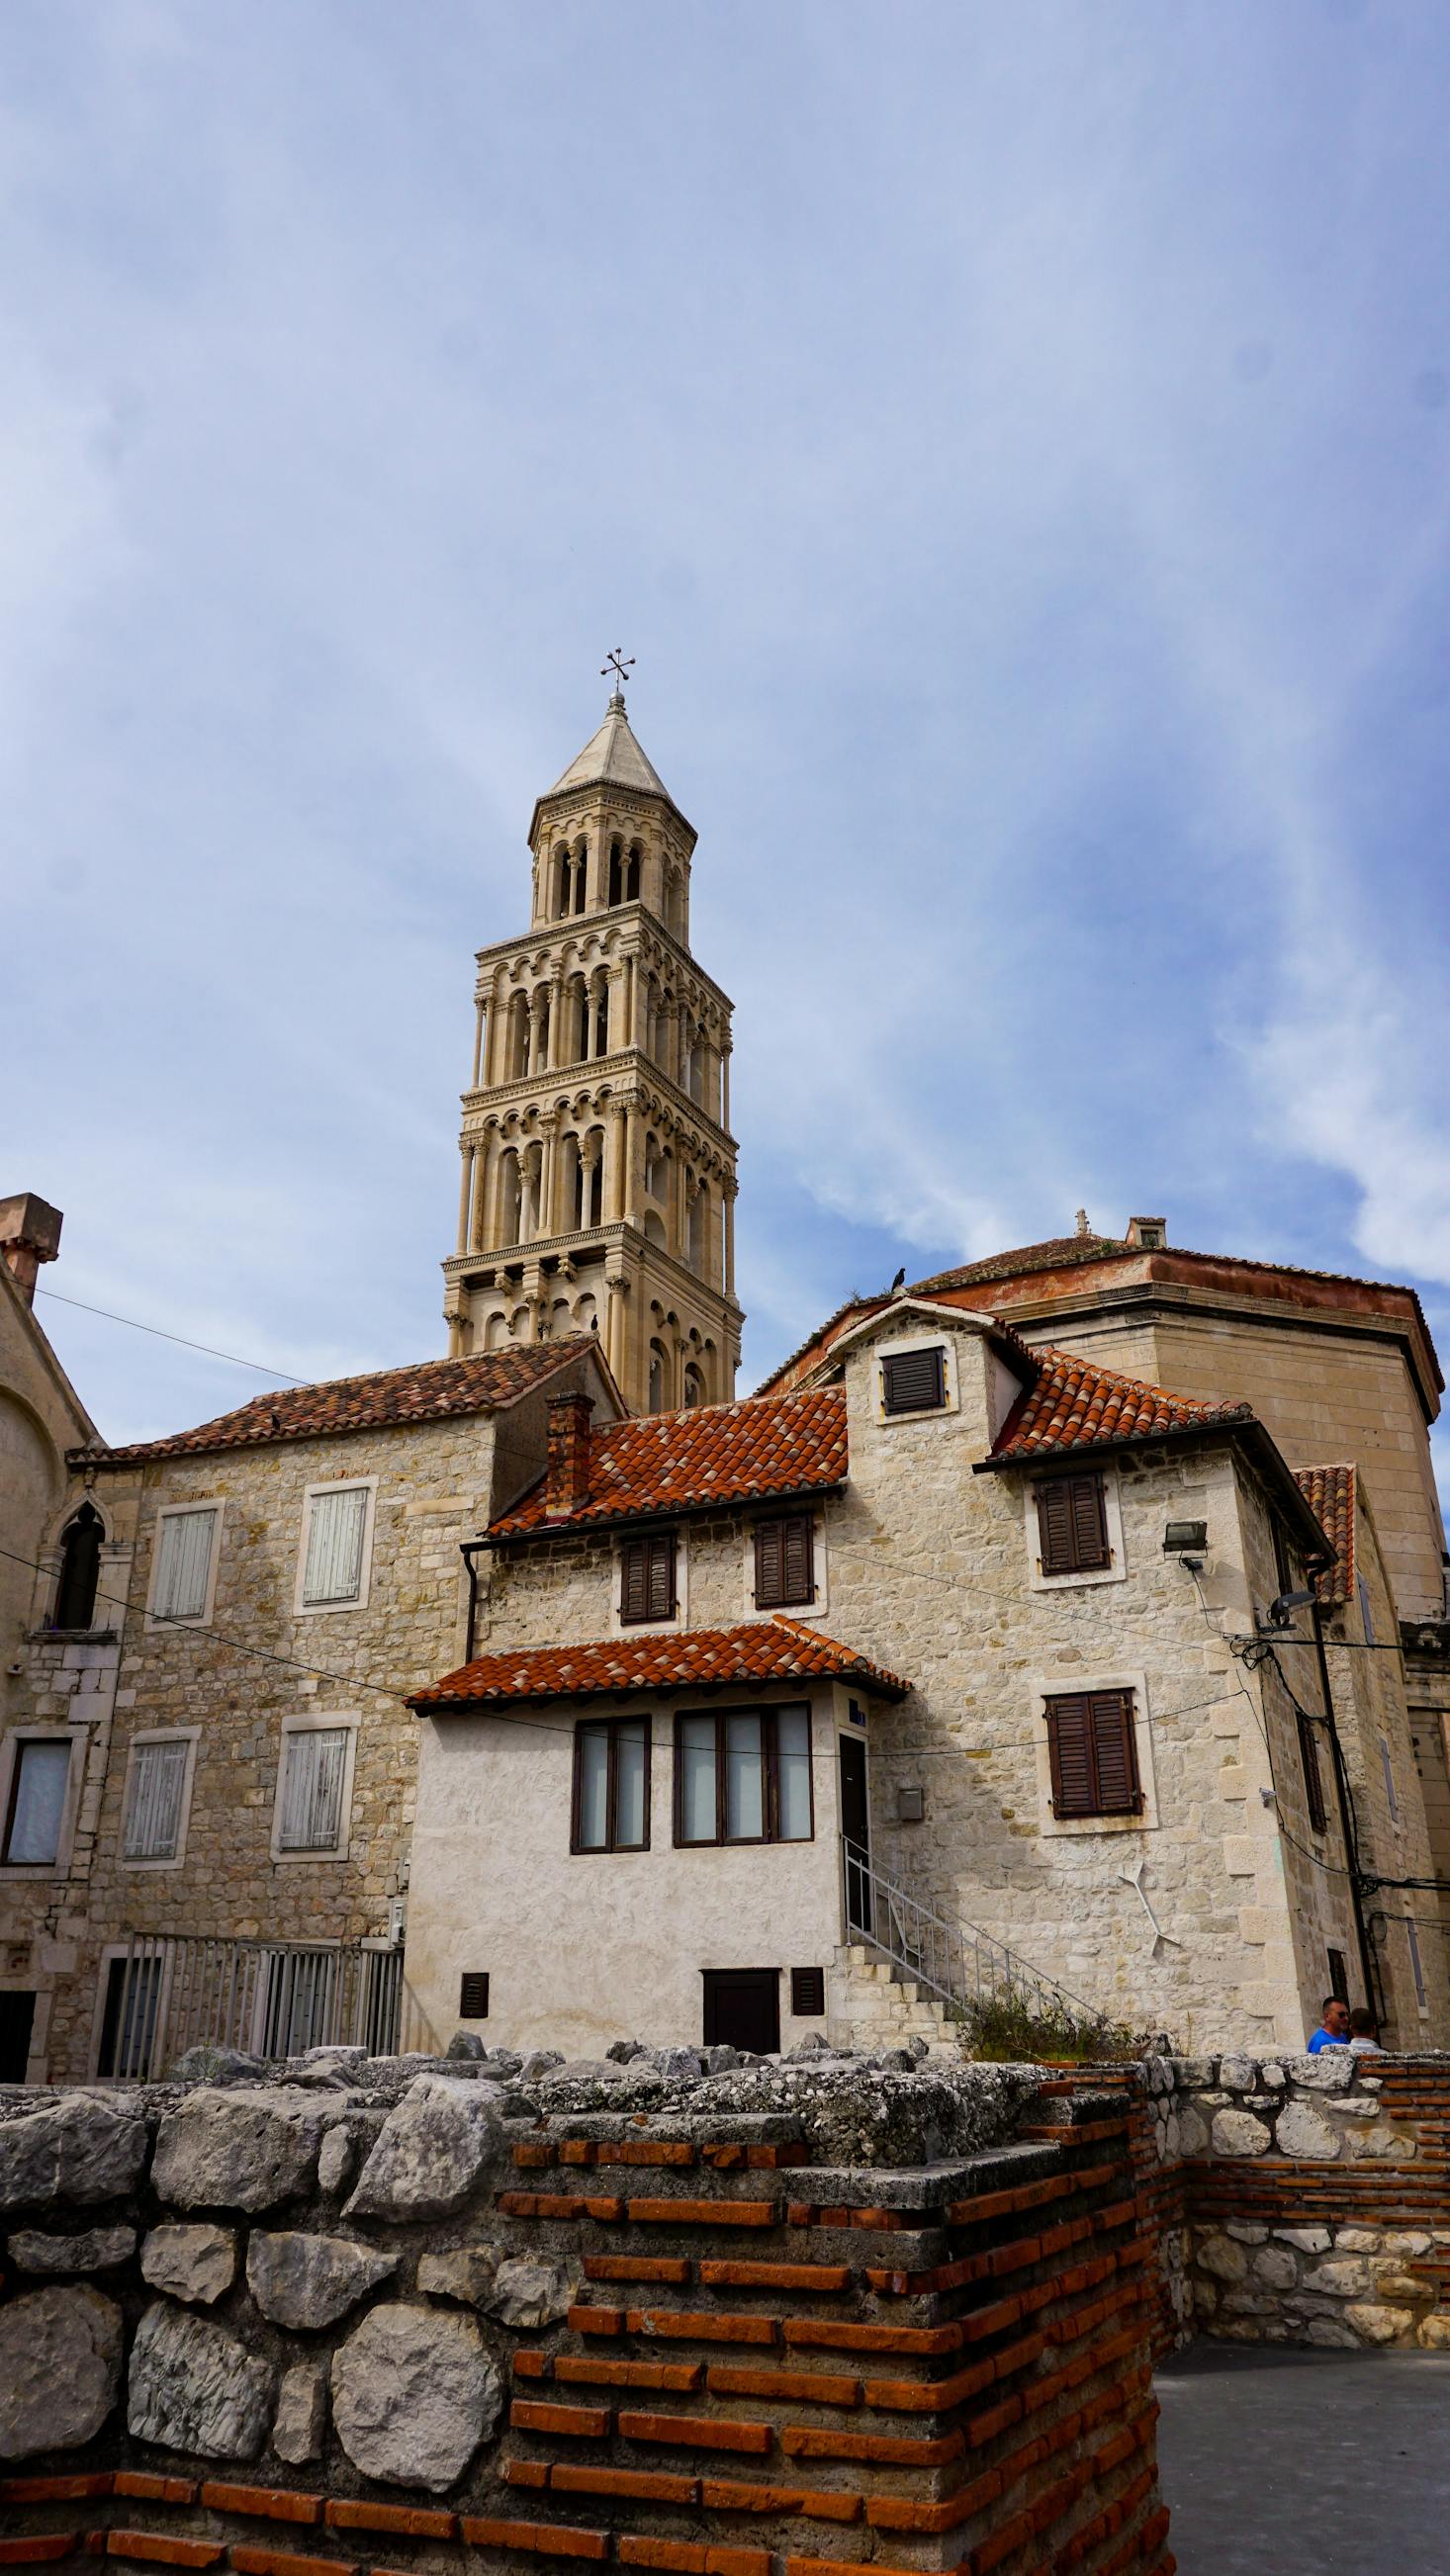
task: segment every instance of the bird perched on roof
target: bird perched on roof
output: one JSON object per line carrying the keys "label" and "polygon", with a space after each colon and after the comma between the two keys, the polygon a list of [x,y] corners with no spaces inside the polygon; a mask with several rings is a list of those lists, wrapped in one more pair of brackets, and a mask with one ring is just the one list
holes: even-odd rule
{"label": "bird perched on roof", "polygon": [[906,1274],[904,1264],[896,1273],[891,1283],[890,1293],[895,1294],[902,1288],[905,1282]]}

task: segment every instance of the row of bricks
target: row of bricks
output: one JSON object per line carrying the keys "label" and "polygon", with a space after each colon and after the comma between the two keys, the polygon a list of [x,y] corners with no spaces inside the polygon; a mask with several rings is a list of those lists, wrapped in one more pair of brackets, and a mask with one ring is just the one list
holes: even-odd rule
{"label": "row of bricks", "polygon": [[[520,2219],[576,2222],[584,2217],[606,2224],[640,2224],[765,2229],[781,2225],[877,2233],[920,2232],[943,2222],[937,2213],[797,2201],[753,2200],[670,2198],[629,2198],[616,2194],[585,2194],[510,2190],[498,2195],[501,2212]],[[971,2200],[951,2204],[944,2217],[952,2225],[975,2225],[989,2214]],[[1092,2182],[1104,2181],[1122,2168],[1110,2167],[1094,2170]]]}
{"label": "row of bricks", "polygon": [[1056,2480],[969,2553],[965,2563],[972,2576],[989,2576],[1009,2559],[1031,2549],[1033,2576],[1040,2576],[1042,2538],[1067,2516],[1085,2493],[1094,2493],[1104,2478],[1141,2446],[1144,2436],[1142,2427],[1125,2426],[1098,2445],[1094,2452]]}
{"label": "row of bricks", "polygon": [[869,2498],[866,2509],[867,2522],[878,2529],[940,2535],[956,2529],[1008,2495],[1024,2479],[1105,2422],[1138,2404],[1141,2437],[1146,2440],[1158,2410],[1150,2395],[1151,2375],[1146,2362],[1121,2376],[1110,2387],[1035,2432],[1003,2458],[944,2497],[926,2500],[883,2495]]}
{"label": "row of bricks", "polygon": [[961,2428],[934,2438],[862,2433],[832,2426],[774,2425],[768,2422],[570,2405],[516,2398],[509,2411],[512,2428],[537,2435],[601,2441],[614,2436],[638,2444],[764,2455],[778,2446],[788,2455],[930,2469],[962,2454],[966,2443]]}
{"label": "row of bricks", "polygon": [[1136,2225],[1138,2217],[1137,2200],[1129,2198],[1076,2221],[1064,2221],[1045,2235],[1019,2240],[1015,2246],[994,2249],[990,2253],[966,2256],[916,2272],[867,2267],[866,2280],[871,2287],[895,2295],[914,2296],[931,2295],[970,2286],[996,2269],[1047,2259],[1088,2235]]}
{"label": "row of bricks", "polygon": [[698,2147],[689,2140],[644,2139],[608,2141],[567,2138],[514,2144],[511,2161],[520,2169],[539,2170],[557,2164],[568,2167],[616,2164],[692,2169],[698,2163],[716,2171],[788,2169],[807,2163],[808,2151],[803,2141],[774,2144],[717,2143]]}

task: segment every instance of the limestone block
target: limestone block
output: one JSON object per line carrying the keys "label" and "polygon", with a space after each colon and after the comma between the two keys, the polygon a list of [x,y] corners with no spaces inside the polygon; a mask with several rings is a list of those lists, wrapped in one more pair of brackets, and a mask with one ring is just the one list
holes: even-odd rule
{"label": "limestone block", "polygon": [[314,2178],[326,2098],[281,2088],[198,2089],[160,2123],[152,2177],[159,2197],[184,2208],[215,2206],[261,2211],[308,2188]]}
{"label": "limestone block", "polygon": [[290,2329],[317,2330],[336,2322],[365,2294],[397,2271],[401,2257],[379,2254],[345,2239],[297,2232],[275,2233],[253,2232],[247,2254],[247,2282],[260,2312],[271,2322]]}
{"label": "limestone block", "polygon": [[1282,2067],[1267,2063],[1262,2069],[1261,2080],[1265,2090],[1272,2093],[1282,2091],[1285,2087],[1285,2077]]}
{"label": "limestone block", "polygon": [[1220,2063],[1219,2082],[1221,2087],[1230,2091],[1251,2092],[1257,2088],[1257,2061],[1250,2057],[1230,2055],[1223,2058]]}
{"label": "limestone block", "polygon": [[163,2225],[149,2232],[141,2251],[142,2276],[152,2288],[188,2304],[203,2305],[213,2304],[230,2288],[236,2271],[237,2251],[234,2231],[220,2226],[202,2223]]}
{"label": "limestone block", "polygon": [[1346,2140],[1350,2156],[1354,2161],[1369,2160],[1391,2163],[1410,2163],[1417,2153],[1415,2140],[1399,2131],[1386,2121],[1373,2126],[1351,2131]]}
{"label": "limestone block", "polygon": [[334,2193],[345,2189],[352,2175],[355,2157],[353,2140],[346,2125],[340,2122],[326,2133],[319,2149],[317,2178],[319,2186],[325,2192]]}
{"label": "limestone block", "polygon": [[[1330,2230],[1321,2226],[1279,2227],[1273,2231],[1275,2238],[1304,2252],[1313,2253],[1327,2250],[1331,2244]],[[1340,2243],[1345,2242],[1345,2231],[1340,2230]]]}
{"label": "limestone block", "polygon": [[513,2328],[536,2328],[561,2320],[573,2303],[581,2275],[578,2265],[524,2256],[502,2263],[490,2294],[483,2303],[489,2313]]}
{"label": "limestone block", "polygon": [[370,2312],[332,2358],[333,2420],[346,2455],[363,2475],[381,2482],[443,2491],[460,2475],[482,2440],[492,2431],[502,2405],[502,2382],[473,2321],[418,2307],[383,2305]]}
{"label": "limestone block", "polygon": [[1307,2341],[1314,2346],[1341,2349],[1358,2349],[1359,2340],[1352,2328],[1335,2320],[1316,2317],[1307,2326],[1305,2332]]}
{"label": "limestone block", "polygon": [[1277,2142],[1280,2153],[1296,2159],[1333,2160],[1340,2155],[1342,2140],[1319,2112],[1308,2103],[1291,2100],[1280,2114],[1277,2126]]}
{"label": "limestone block", "polygon": [[122,2348],[122,2318],[115,2304],[90,2287],[44,2289],[16,2299],[5,2309],[0,2337],[0,2460],[20,2460],[38,2453],[77,2448],[92,2439],[109,2415],[118,2393]]}
{"label": "limestone block", "polygon": [[486,2304],[498,2271],[501,2250],[495,2245],[475,2244],[420,2257],[416,2281],[420,2293],[449,2298],[478,2308]]}
{"label": "limestone block", "polygon": [[24,2230],[9,2237],[8,2252],[17,2269],[32,2274],[83,2274],[112,2268],[130,2259],[136,2247],[136,2229],[125,2225],[86,2231],[71,2237]]}
{"label": "limestone block", "polygon": [[144,2168],[149,2142],[146,2122],[132,2111],[78,2091],[54,2105],[0,2125],[0,2209],[16,2209],[32,2204],[88,2204],[120,2197],[133,2188]]}
{"label": "limestone block", "polygon": [[1180,2152],[1183,2157],[1200,2157],[1206,2154],[1209,2146],[1209,2132],[1208,2125],[1198,2110],[1192,2104],[1184,2103],[1177,2113]]}
{"label": "limestone block", "polygon": [[1422,2347],[1430,2349],[1450,2349],[1450,2314],[1436,2313],[1425,2317],[1420,2321],[1417,2331],[1417,2340]]}
{"label": "limestone block", "polygon": [[1297,2278],[1297,2265],[1293,2253],[1282,2247],[1266,2246],[1255,2254],[1252,2265],[1253,2277],[1270,2288],[1281,2290],[1293,2288]]}
{"label": "limestone block", "polygon": [[1374,2284],[1376,2296],[1381,2302],[1403,2301],[1424,2304],[1434,2296],[1433,2285],[1390,2264],[1374,2268]]}
{"label": "limestone block", "polygon": [[284,2373],[271,2438],[271,2447],[278,2457],[294,2465],[306,2464],[321,2456],[326,2418],[327,2363],[320,2359],[299,2363]]}
{"label": "limestone block", "polygon": [[1166,2163],[1176,2163],[1184,2152],[1182,2122],[1171,2110],[1158,2138],[1160,2160]]}
{"label": "limestone block", "polygon": [[1223,2301],[1223,2312],[1258,2317],[1270,2317],[1278,2314],[1277,2302],[1258,2291],[1245,2288],[1235,2288],[1226,2292]]}
{"label": "limestone block", "polygon": [[1368,2265],[1361,2259],[1336,2257],[1317,2263],[1305,2277],[1305,2288],[1318,2293],[1347,2298],[1362,2298],[1370,2292],[1371,2276]]}
{"label": "limestone block", "polygon": [[1402,2259],[1407,2258],[1413,2259],[1423,2257],[1431,2251],[1433,2240],[1428,2232],[1386,2233],[1382,2241],[1382,2252]]}
{"label": "limestone block", "polygon": [[1245,2279],[1248,2271],[1248,2259],[1242,2247],[1225,2235],[1207,2236],[1197,2247],[1197,2261],[1202,2268],[1225,2282],[1236,2283]]}
{"label": "limestone block", "polygon": [[500,2092],[478,2080],[425,2075],[417,2078],[384,2124],[346,2208],[345,2215],[374,2215],[411,2221],[446,2216],[459,2209],[479,2187],[490,2183],[502,2164],[507,2147],[499,2115]]}
{"label": "limestone block", "polygon": [[1267,2151],[1271,2143],[1270,2132],[1262,2120],[1248,2112],[1227,2108],[1215,2112],[1212,2129],[1212,2151],[1221,2156],[1239,2158],[1261,2155]]}
{"label": "limestone block", "polygon": [[127,2411],[128,2429],[134,2438],[212,2458],[253,2459],[263,2444],[271,2412],[274,2376],[266,2363],[248,2354],[238,2340],[215,2323],[158,2300],[143,2315],[131,2352]]}
{"label": "limestone block", "polygon": [[1227,2221],[1222,2232],[1241,2244],[1253,2246],[1265,2244],[1269,2232],[1266,2225],[1257,2222]]}
{"label": "limestone block", "polygon": [[1356,2061],[1347,2047],[1328,2047],[1316,2054],[1289,2058],[1284,2061],[1284,2070],[1291,2086],[1321,2093],[1347,2092],[1353,2084]]}
{"label": "limestone block", "polygon": [[1349,2306],[1345,2311],[1345,2317],[1362,2343],[1381,2345],[1389,2343],[1412,2330],[1412,2321],[1403,2310],[1375,2303],[1362,2303]]}

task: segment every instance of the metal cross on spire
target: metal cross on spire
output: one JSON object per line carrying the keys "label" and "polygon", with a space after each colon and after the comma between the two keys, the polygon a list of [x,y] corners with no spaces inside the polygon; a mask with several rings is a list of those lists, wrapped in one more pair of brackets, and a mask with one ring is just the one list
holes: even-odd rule
{"label": "metal cross on spire", "polygon": [[610,676],[611,672],[615,675],[617,693],[623,700],[623,692],[627,674],[635,665],[635,657],[622,658],[622,647],[616,646],[608,655],[605,665],[601,667],[601,676]]}

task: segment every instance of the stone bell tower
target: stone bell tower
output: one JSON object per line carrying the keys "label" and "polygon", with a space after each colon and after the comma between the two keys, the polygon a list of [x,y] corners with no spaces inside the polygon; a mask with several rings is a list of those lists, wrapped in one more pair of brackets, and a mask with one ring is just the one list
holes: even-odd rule
{"label": "stone bell tower", "polygon": [[602,725],[533,810],[531,924],[527,933],[478,952],[473,1082],[464,1094],[458,1248],[444,1264],[451,1353],[460,1354],[596,1330],[630,1408],[653,1412],[733,1397],[742,1317],[734,1295],[733,1226],[737,1149],[728,1127],[732,1003],[690,955],[690,874],[696,836],[639,745],[617,688]]}

